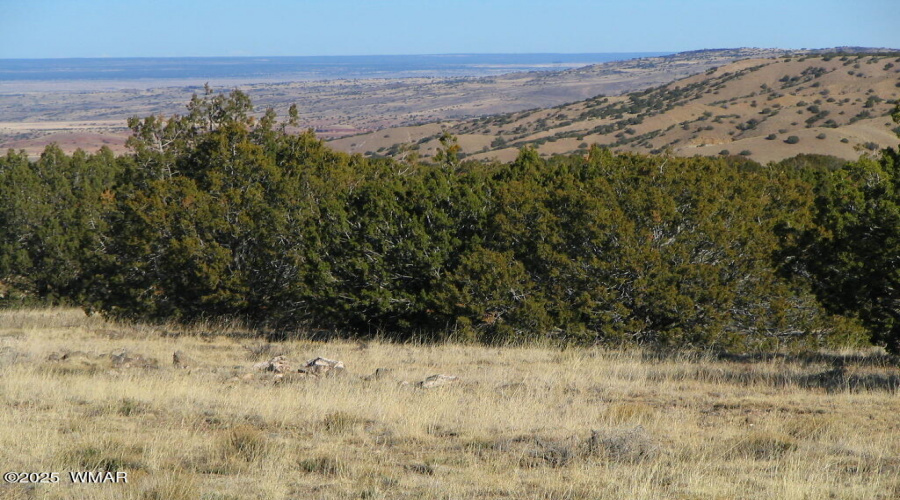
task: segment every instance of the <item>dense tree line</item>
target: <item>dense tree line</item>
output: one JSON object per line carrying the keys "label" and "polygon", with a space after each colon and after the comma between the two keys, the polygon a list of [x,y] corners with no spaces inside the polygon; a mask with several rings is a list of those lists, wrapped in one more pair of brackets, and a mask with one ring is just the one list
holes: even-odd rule
{"label": "dense tree line", "polygon": [[249,98],[237,92],[194,97],[183,116],[131,119],[130,154],[116,157],[109,151],[68,156],[51,145],[37,162],[11,150],[0,162],[0,301],[9,306],[33,301],[74,303],[114,318],[145,321],[238,318],[267,331],[290,331],[300,327],[325,328],[352,334],[380,334],[400,339],[456,337],[486,342],[551,341],[571,343],[634,342],[741,349],[854,343],[870,338],[897,351],[900,329],[898,285],[900,168],[895,150],[837,167],[830,158],[810,156],[764,167],[743,158],[684,158],[619,154],[594,146],[587,154],[542,159],[533,149],[523,149],[512,164],[461,162],[452,136],[444,136],[434,165],[415,160],[372,159],[332,151],[311,133],[287,133],[297,114],[280,123],[272,110],[255,119]]}

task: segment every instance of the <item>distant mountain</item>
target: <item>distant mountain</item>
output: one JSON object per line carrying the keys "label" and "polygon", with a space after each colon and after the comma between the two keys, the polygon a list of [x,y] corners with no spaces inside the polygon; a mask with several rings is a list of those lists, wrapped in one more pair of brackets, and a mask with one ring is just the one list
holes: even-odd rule
{"label": "distant mountain", "polygon": [[[843,48],[796,51],[757,49],[710,50],[598,65],[566,71],[546,78],[562,83],[574,75],[592,74],[610,79],[616,75],[633,86],[635,79],[627,79],[628,72],[636,72],[644,82],[707,65],[701,73],[642,90],[619,95],[598,96],[568,104],[469,119],[382,130],[373,133],[332,141],[333,147],[352,152],[387,156],[417,148],[422,157],[433,155],[439,145],[437,139],[444,129],[456,136],[464,154],[471,158],[511,160],[522,146],[535,146],[542,155],[574,153],[596,143],[621,151],[660,153],[666,151],[678,155],[743,155],[761,162],[775,161],[803,153],[826,154],[848,159],[858,157],[861,151],[873,151],[899,142],[889,115],[900,94],[900,50]],[[709,62],[724,59],[739,60],[716,67]]]}

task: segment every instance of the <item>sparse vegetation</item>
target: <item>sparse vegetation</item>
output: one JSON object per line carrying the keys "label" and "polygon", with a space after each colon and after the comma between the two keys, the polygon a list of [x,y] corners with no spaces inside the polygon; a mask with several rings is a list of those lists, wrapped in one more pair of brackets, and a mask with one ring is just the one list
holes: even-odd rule
{"label": "sparse vegetation", "polygon": [[[717,151],[711,137],[724,133],[736,141],[755,137],[768,138],[776,126],[779,135],[795,133],[799,127],[821,127],[839,129],[862,119],[876,117],[889,112],[889,101],[878,97],[875,88],[892,76],[878,71],[872,86],[863,92],[856,90],[856,78],[842,80],[839,73],[828,79],[823,76],[833,73],[834,66],[827,64],[829,56],[807,55],[794,60],[797,67],[789,74],[779,76],[790,93],[779,93],[769,80],[756,81],[756,73],[776,62],[732,71],[717,71],[704,75],[705,79],[679,82],[622,96],[602,96],[577,103],[555,106],[550,113],[539,110],[498,115],[490,119],[506,124],[505,147],[472,146],[467,152],[475,154],[474,158],[487,161],[494,157],[511,162],[517,149],[528,146],[537,148],[541,157],[569,154],[581,150],[578,145],[587,134],[591,142],[619,150],[659,153],[668,148],[671,154],[689,156],[696,154],[715,156]],[[801,142],[791,145],[782,142],[754,152],[754,158],[763,161],[777,161],[798,153],[814,152],[814,142]],[[687,104],[709,107],[687,119],[680,115],[672,127],[670,122]],[[465,121],[449,129],[454,133],[469,134],[479,127]],[[792,121],[780,111],[792,106],[801,120]],[[713,107],[731,110],[728,115],[716,115]],[[496,136],[484,133],[484,145],[496,140]],[[758,90],[747,93],[744,84],[753,84]],[[715,127],[723,122],[732,125],[732,130]],[[860,103],[850,109],[839,109],[849,102]],[[849,111],[855,117],[846,120],[839,118]],[[872,135],[870,140],[876,141],[884,135]],[[659,120],[669,124],[655,128]],[[837,99],[838,95],[854,95]],[[765,94],[765,101],[758,99]]]}

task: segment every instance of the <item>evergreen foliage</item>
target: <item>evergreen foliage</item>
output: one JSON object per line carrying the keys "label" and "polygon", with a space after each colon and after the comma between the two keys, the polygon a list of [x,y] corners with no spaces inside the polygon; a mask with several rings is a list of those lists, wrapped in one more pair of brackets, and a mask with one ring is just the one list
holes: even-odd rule
{"label": "evergreen foliage", "polygon": [[111,151],[105,147],[93,156],[79,151],[68,157],[56,145],[47,147],[38,161],[30,163],[24,152],[17,153],[11,150],[0,161],[0,305],[6,306],[34,304],[38,302],[61,303],[80,301],[91,278],[89,269],[101,250],[100,237],[105,228],[102,217],[103,207],[113,196],[111,189],[121,167]]}
{"label": "evergreen foliage", "polygon": [[[527,146],[511,164],[461,161],[454,137],[444,133],[436,164],[422,164],[412,155],[403,160],[371,159],[332,151],[311,133],[289,134],[284,124],[269,110],[255,119],[251,102],[244,93],[216,94],[208,91],[192,99],[184,116],[131,118],[131,154],[116,159],[109,151],[67,156],[51,146],[37,163],[11,150],[0,164],[0,279],[6,304],[21,303],[26,297],[72,301],[112,317],[135,320],[190,322],[210,318],[239,318],[268,331],[290,331],[302,326],[360,334],[381,334],[402,340],[455,338],[494,343],[546,340],[565,343],[631,342],[735,349],[818,346],[859,342],[864,336],[856,317],[883,343],[895,330],[893,254],[879,248],[896,248],[896,154],[839,168],[817,158],[763,166],[743,157],[687,158],[622,154],[594,146],[586,154],[544,159]],[[828,275],[851,256],[872,267],[854,274]]]}
{"label": "evergreen foliage", "polygon": [[[815,225],[799,234],[795,244],[785,247],[786,264],[782,269],[788,277],[808,280],[822,304],[835,313],[858,317],[871,333],[872,341],[895,353],[900,352],[900,228],[900,155],[896,149],[883,150],[879,157],[865,156],[838,169],[820,171],[815,183]],[[893,114],[894,122],[900,122],[900,104]]]}

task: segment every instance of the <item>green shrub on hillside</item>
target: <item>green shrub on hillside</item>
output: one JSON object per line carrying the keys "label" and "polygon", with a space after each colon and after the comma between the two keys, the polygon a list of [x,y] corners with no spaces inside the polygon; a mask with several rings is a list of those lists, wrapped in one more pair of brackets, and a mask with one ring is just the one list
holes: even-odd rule
{"label": "green shrub on hillside", "polygon": [[123,159],[117,160],[107,147],[92,156],[79,151],[69,157],[54,144],[48,146],[37,162],[30,162],[24,152],[17,153],[9,149],[5,157],[0,157],[0,305],[21,305],[41,302],[58,303],[79,302],[92,278],[89,269],[101,249],[100,234],[105,227],[101,214],[114,197],[115,178],[122,168]]}
{"label": "green shrub on hillside", "polygon": [[[11,234],[38,223],[16,221],[13,208],[3,208],[0,280],[28,276],[34,295],[48,294],[36,285],[44,262],[60,262],[45,274],[69,287],[56,292],[117,318],[188,322],[213,318],[238,318],[267,331],[288,331],[304,325],[356,334],[380,333],[397,339],[459,337],[494,343],[550,340],[570,343],[631,342],[744,349],[794,345],[808,347],[859,340],[857,326],[832,314],[855,315],[858,309],[837,307],[823,295],[831,282],[780,264],[780,256],[793,255],[792,265],[807,265],[807,255],[820,255],[811,236],[831,222],[820,213],[828,191],[814,191],[819,179],[801,164],[762,166],[744,157],[681,158],[612,153],[594,145],[586,155],[544,157],[526,147],[512,164],[462,162],[454,138],[444,133],[436,164],[361,157],[332,151],[311,133],[289,134],[271,110],[256,120],[248,97],[238,92],[193,98],[184,117],[132,119],[132,153],[114,161],[110,155],[79,159],[94,170],[75,170],[92,188],[46,206],[25,198],[11,198],[39,221],[62,216],[80,246],[48,247],[41,238],[18,243]],[[1,175],[25,175],[60,155],[49,151],[47,160],[33,164],[11,152],[4,161]],[[884,328],[885,322],[863,318],[871,328]],[[77,161],[61,156],[52,166]]]}

